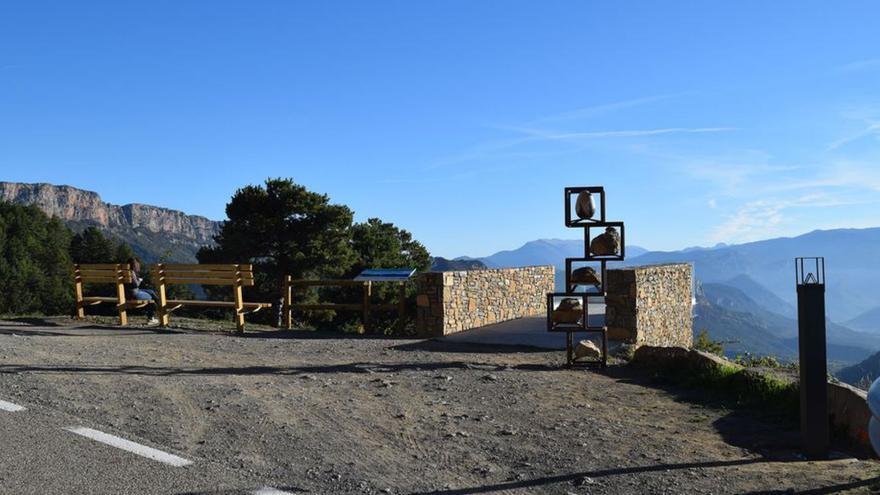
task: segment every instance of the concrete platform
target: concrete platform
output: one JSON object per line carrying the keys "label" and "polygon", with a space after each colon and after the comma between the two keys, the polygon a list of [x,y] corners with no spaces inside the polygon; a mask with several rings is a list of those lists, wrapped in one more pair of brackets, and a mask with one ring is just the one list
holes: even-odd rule
{"label": "concrete platform", "polygon": [[[542,316],[527,317],[481,327],[445,336],[437,340],[446,342],[457,343],[484,344],[516,346],[524,346],[554,350],[565,349],[565,333],[557,332],[547,332],[546,317]],[[590,313],[600,313],[591,315],[590,324],[596,326],[604,325],[604,305],[591,305],[589,309]],[[598,344],[597,334],[579,333],[574,335],[576,340],[583,340],[589,338]]]}

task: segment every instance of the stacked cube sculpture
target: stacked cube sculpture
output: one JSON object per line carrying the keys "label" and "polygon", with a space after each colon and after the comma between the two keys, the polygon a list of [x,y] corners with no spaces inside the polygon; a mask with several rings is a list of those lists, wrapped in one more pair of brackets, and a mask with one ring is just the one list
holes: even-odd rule
{"label": "stacked cube sculpture", "polygon": [[571,228],[581,228],[584,232],[584,257],[565,259],[565,292],[547,293],[547,329],[551,332],[566,332],[567,365],[575,364],[573,333],[597,333],[601,335],[601,359],[591,362],[606,367],[608,350],[607,331],[603,318],[602,325],[590,325],[589,301],[604,301],[606,295],[607,261],[622,261],[625,257],[625,234],[623,222],[606,220],[606,195],[603,187],[567,187],[564,192],[565,202],[565,226]]}

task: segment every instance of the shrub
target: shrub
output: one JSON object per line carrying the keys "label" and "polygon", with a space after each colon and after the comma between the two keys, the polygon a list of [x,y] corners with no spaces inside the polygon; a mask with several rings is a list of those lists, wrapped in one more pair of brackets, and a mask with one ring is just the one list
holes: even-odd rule
{"label": "shrub", "polygon": [[724,348],[722,342],[713,340],[710,338],[706,329],[701,329],[698,334],[694,342],[693,349],[711,353],[722,357],[724,353]]}

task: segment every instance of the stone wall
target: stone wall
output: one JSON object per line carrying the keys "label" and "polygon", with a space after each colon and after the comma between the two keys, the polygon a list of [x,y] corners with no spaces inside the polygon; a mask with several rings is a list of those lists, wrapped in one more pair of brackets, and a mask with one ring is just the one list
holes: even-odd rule
{"label": "stone wall", "polygon": [[692,319],[693,281],[691,264],[666,264],[609,269],[607,273],[606,324],[608,328],[609,339],[625,341],[636,345],[661,346],[665,347],[674,346],[691,347],[693,342]]}
{"label": "stone wall", "polygon": [[440,336],[527,316],[544,315],[546,311],[546,293],[554,291],[554,266],[533,266],[519,268],[423,273],[418,277],[417,316],[416,323],[419,334],[425,336]]}

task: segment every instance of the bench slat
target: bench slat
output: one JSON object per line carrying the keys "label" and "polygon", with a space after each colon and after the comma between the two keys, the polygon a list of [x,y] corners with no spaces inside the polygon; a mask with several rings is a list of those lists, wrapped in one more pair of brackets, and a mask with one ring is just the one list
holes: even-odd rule
{"label": "bench slat", "polygon": [[[159,279],[159,283],[170,284],[192,284],[228,286],[232,286],[236,285],[236,279],[230,277],[225,279],[215,278],[201,278],[173,277],[166,276]],[[254,286],[254,279],[244,279],[240,280],[241,286]]]}
{"label": "bench slat", "polygon": [[[165,270],[192,271],[208,271],[231,272],[237,271],[250,272],[252,271],[252,265],[248,264],[243,264],[239,265],[233,264],[164,264],[160,267]],[[155,270],[161,265],[154,265],[147,267],[151,270]]]}
{"label": "bench slat", "polygon": [[120,280],[127,284],[131,282],[131,273],[103,272],[90,272],[76,272],[75,277],[85,280],[101,278],[101,279],[110,278],[114,280]]}
{"label": "bench slat", "polygon": [[92,274],[110,274],[123,273],[129,270],[106,269],[82,268],[73,270],[75,273]]}
{"label": "bench slat", "polygon": [[84,283],[109,283],[113,284],[120,283],[130,283],[130,279],[126,279],[121,277],[111,276],[80,276],[75,278]]}
{"label": "bench slat", "polygon": [[128,264],[75,264],[74,267],[81,270],[109,270],[128,269]]}
{"label": "bench slat", "polygon": [[104,302],[113,302],[113,303],[117,302],[117,298],[115,297],[87,296],[89,297],[83,297],[82,300],[84,302],[95,302],[99,303]]}
{"label": "bench slat", "polygon": [[176,271],[167,270],[163,271],[152,272],[156,278],[167,277],[178,278],[194,278],[217,279],[233,279],[237,277],[252,280],[254,279],[254,275],[249,273],[227,272],[196,272]]}

